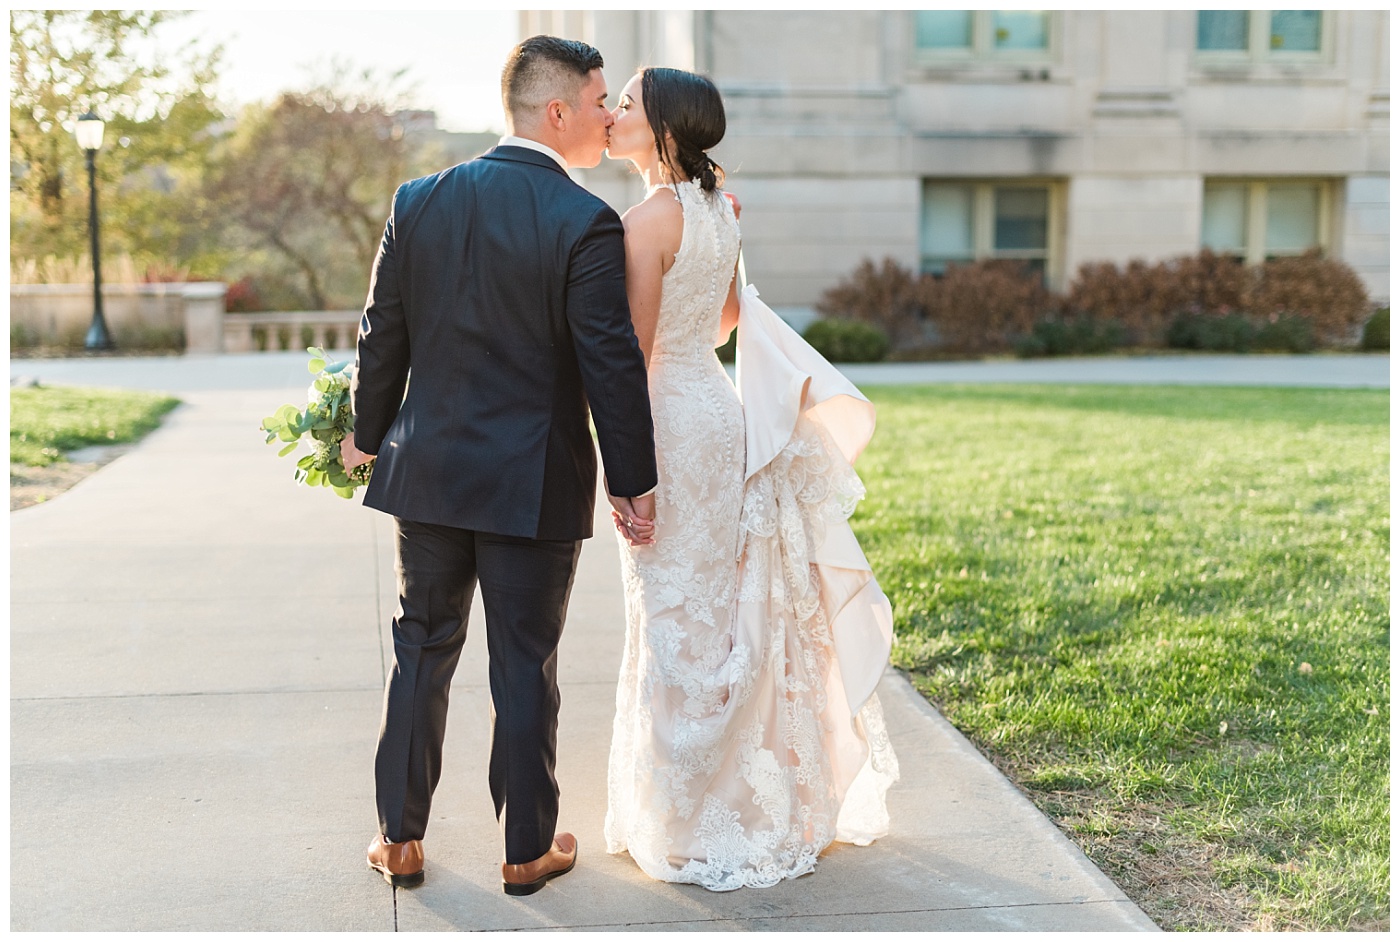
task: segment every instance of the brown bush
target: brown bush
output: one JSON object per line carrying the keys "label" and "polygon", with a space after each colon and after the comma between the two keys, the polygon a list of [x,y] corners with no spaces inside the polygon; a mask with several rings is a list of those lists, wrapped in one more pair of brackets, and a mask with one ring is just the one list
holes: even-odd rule
{"label": "brown bush", "polygon": [[1365,287],[1354,271],[1343,262],[1323,257],[1318,249],[1300,256],[1272,259],[1261,265],[1247,298],[1247,311],[1260,322],[1274,322],[1286,315],[1302,316],[1310,321],[1319,339],[1334,343],[1355,343],[1358,333],[1371,308]]}
{"label": "brown bush", "polygon": [[1191,287],[1179,280],[1170,262],[1150,263],[1134,258],[1121,269],[1112,262],[1088,263],[1082,266],[1066,297],[1066,315],[1101,321],[1114,321],[1120,324],[1131,343],[1156,343],[1177,312],[1190,305]]}
{"label": "brown bush", "polygon": [[1227,255],[1218,255],[1209,250],[1204,250],[1196,255],[1176,258],[1169,263],[1181,296],[1178,302],[1179,307],[1220,314],[1244,310],[1252,273],[1237,258]]}
{"label": "brown bush", "polygon": [[817,306],[823,317],[856,320],[881,328],[891,340],[891,359],[906,359],[949,354],[981,354],[1006,351],[1043,319],[1077,324],[1084,329],[1116,323],[1126,344],[1153,347],[1166,346],[1173,324],[1246,320],[1259,330],[1286,317],[1304,318],[1323,343],[1354,343],[1370,307],[1363,283],[1345,263],[1311,252],[1303,256],[1272,260],[1261,266],[1246,266],[1235,258],[1206,251],[1153,263],[1137,259],[1120,266],[1111,262],[1084,263],[1064,296],[1056,298],[1044,288],[1041,279],[1014,261],[990,260],[950,266],[944,278],[920,277],[888,257],[878,266],[867,258],[846,280],[826,292]]}
{"label": "brown bush", "polygon": [[918,346],[925,341],[924,315],[919,278],[891,258],[885,258],[878,268],[871,259],[864,259],[848,278],[826,291],[815,306],[822,318],[852,320],[878,327],[888,337],[893,348]]}
{"label": "brown bush", "polygon": [[1056,306],[1040,278],[1019,262],[1004,260],[986,260],[964,265],[949,265],[947,274],[940,279],[926,278],[921,283],[921,297],[927,321],[934,326],[940,348],[952,352],[976,354],[1007,351],[1018,336],[1029,333],[1035,322],[1051,314]]}
{"label": "brown bush", "polygon": [[844,281],[825,292],[816,308],[823,317],[858,321],[881,328],[891,341],[891,357],[900,359],[945,353],[983,353],[1007,351],[1017,337],[1028,332],[1034,323],[1055,309],[1054,301],[1038,277],[1016,261],[990,260],[961,265],[950,265],[945,277],[918,276],[888,257],[878,266],[868,258]]}

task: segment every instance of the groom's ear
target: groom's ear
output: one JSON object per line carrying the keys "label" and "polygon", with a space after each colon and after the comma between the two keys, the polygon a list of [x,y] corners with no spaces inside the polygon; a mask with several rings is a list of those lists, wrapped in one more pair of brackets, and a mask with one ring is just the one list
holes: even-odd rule
{"label": "groom's ear", "polygon": [[556,130],[564,130],[566,119],[569,109],[566,103],[560,99],[551,99],[545,107],[545,117],[548,124]]}

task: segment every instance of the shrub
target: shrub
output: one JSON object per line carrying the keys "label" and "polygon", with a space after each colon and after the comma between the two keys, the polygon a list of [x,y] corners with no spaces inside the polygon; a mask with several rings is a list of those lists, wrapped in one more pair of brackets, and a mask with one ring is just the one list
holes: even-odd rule
{"label": "shrub", "polygon": [[1169,347],[1209,351],[1227,351],[1241,353],[1247,352],[1255,339],[1256,330],[1247,318],[1240,314],[1231,312],[1222,316],[1191,313],[1179,315],[1169,326],[1166,332],[1166,342]]}
{"label": "shrub", "polygon": [[[890,339],[892,359],[914,359],[943,354],[979,355],[1013,348],[1021,356],[1098,352],[1126,344],[1243,352],[1253,348],[1302,352],[1318,344],[1353,345],[1368,307],[1363,282],[1344,262],[1323,257],[1319,251],[1248,267],[1235,257],[1205,251],[1154,263],[1134,259],[1121,266],[1110,262],[1084,263],[1063,298],[1050,295],[1039,276],[1014,261],[994,260],[951,266],[943,278],[920,277],[887,258],[878,266],[867,258],[847,280],[827,291],[817,306],[823,317],[848,319],[880,327]],[[1388,313],[1384,323],[1384,348],[1388,349]]]}
{"label": "shrub", "polygon": [[154,260],[147,263],[141,275],[141,281],[145,283],[179,283],[191,281],[190,268],[164,260]]}
{"label": "shrub", "polygon": [[852,321],[878,328],[894,347],[915,346],[926,341],[925,314],[919,278],[891,258],[885,258],[878,268],[871,259],[864,260],[848,278],[826,291],[815,306],[823,319]]}
{"label": "shrub", "polygon": [[185,335],[182,327],[163,327],[138,324],[113,328],[112,339],[119,350],[162,351],[179,352],[185,349]]}
{"label": "shrub", "polygon": [[1184,310],[1207,311],[1222,314],[1245,309],[1245,304],[1251,281],[1251,271],[1238,258],[1227,255],[1218,255],[1207,249],[1192,256],[1182,256],[1164,263],[1166,272],[1175,287],[1168,293],[1171,304],[1170,314],[1175,315]]}
{"label": "shrub", "polygon": [[737,331],[733,331],[725,343],[716,349],[716,354],[722,363],[734,363],[736,359],[737,347]]}
{"label": "shrub", "polygon": [[1275,350],[1293,353],[1303,353],[1313,351],[1315,344],[1313,323],[1307,318],[1295,315],[1284,315],[1266,322],[1258,329],[1253,342],[1253,350]]}
{"label": "shrub", "polygon": [[227,312],[252,312],[264,310],[259,293],[251,278],[246,276],[228,286],[225,302]]}
{"label": "shrub", "polygon": [[1313,250],[1301,256],[1270,259],[1262,265],[1247,297],[1247,308],[1260,322],[1267,317],[1270,321],[1287,314],[1301,316],[1310,320],[1317,336],[1324,341],[1352,344],[1369,308],[1367,292],[1361,280],[1349,266],[1338,260],[1323,257],[1320,251]]}
{"label": "shrub", "polygon": [[1251,273],[1237,259],[1206,251],[1152,264],[1131,259],[1121,270],[1112,262],[1083,264],[1068,292],[1065,305],[1069,310],[1103,321],[1120,322],[1129,341],[1144,345],[1173,344],[1166,338],[1173,325],[1185,315],[1212,312],[1220,315],[1243,309]]}
{"label": "shrub", "polygon": [[1040,277],[1020,262],[1005,260],[987,260],[964,265],[950,265],[944,277],[923,279],[921,293],[926,319],[934,328],[933,335],[942,348],[956,352],[977,354],[1008,350],[1014,337],[1029,333],[1037,321],[1044,320],[1054,310],[1054,304]]}
{"label": "shrub", "polygon": [[804,339],[830,362],[839,363],[877,362],[885,358],[889,349],[889,340],[883,331],[868,324],[852,320],[824,319],[812,323],[804,333]]}
{"label": "shrub", "polygon": [[1113,321],[1098,322],[1086,316],[1069,321],[1059,320],[1047,320],[1036,323],[1029,334],[1018,339],[1013,346],[1018,357],[1051,356],[1107,352],[1122,344],[1123,332],[1122,326]]}
{"label": "shrub", "polygon": [[1375,350],[1389,351],[1390,347],[1389,341],[1390,311],[1389,307],[1383,307],[1376,310],[1367,320],[1364,327],[1361,348],[1368,351]]}
{"label": "shrub", "polygon": [[10,345],[12,350],[28,349],[40,346],[40,335],[35,329],[23,324],[11,324],[10,331]]}

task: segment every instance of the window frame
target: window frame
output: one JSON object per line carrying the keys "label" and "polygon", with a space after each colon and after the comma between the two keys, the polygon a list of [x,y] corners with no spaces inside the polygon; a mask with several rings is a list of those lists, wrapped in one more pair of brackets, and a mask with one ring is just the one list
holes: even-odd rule
{"label": "window frame", "polygon": [[[908,34],[913,53],[913,61],[916,65],[941,66],[956,64],[994,64],[999,63],[1022,64],[1044,64],[1058,61],[1061,51],[1063,10],[1046,10],[1047,18],[1046,46],[1041,49],[997,49],[994,42],[993,23],[996,10],[969,10],[972,17],[972,42],[971,46],[940,49],[920,46],[917,40],[917,15],[919,11],[909,11]],[[1006,12],[1030,12],[1015,10]]]}
{"label": "window frame", "polygon": [[1245,253],[1241,260],[1246,264],[1259,264],[1271,258],[1295,257],[1308,251],[1268,254],[1265,242],[1267,232],[1268,190],[1270,186],[1291,185],[1305,185],[1317,187],[1318,201],[1316,242],[1309,248],[1318,248],[1325,254],[1330,254],[1332,247],[1332,216],[1335,204],[1334,181],[1326,178],[1310,177],[1246,177],[1212,176],[1203,178],[1201,206],[1202,232],[1198,242],[1204,250],[1204,219],[1206,194],[1210,189],[1244,185],[1246,189],[1245,220]]}
{"label": "window frame", "polygon": [[[1032,261],[1043,259],[1044,284],[1053,291],[1061,287],[1060,269],[1064,255],[1064,237],[1067,202],[1066,182],[1062,179],[1051,177],[1013,177],[979,178],[927,176],[920,179],[919,274],[931,274],[926,267],[923,246],[923,211],[925,190],[929,185],[966,187],[972,189],[972,258],[957,260],[953,263],[964,263],[995,259]],[[1047,190],[1046,246],[1044,250],[998,250],[994,246],[996,215],[995,196],[997,188],[1042,188]]]}
{"label": "window frame", "polygon": [[1271,18],[1276,10],[1247,10],[1246,50],[1203,50],[1199,48],[1199,16],[1201,12],[1217,12],[1192,10],[1192,52],[1197,65],[1204,68],[1229,69],[1264,67],[1271,65],[1310,65],[1331,63],[1336,11],[1325,9],[1320,11],[1318,51],[1290,50],[1275,51],[1271,47]]}

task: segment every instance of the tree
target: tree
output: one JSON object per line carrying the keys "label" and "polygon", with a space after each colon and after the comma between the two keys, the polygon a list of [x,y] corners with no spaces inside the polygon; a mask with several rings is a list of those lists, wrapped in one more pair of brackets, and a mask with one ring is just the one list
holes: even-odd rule
{"label": "tree", "polygon": [[[213,141],[211,129],[222,117],[208,89],[215,76],[220,50],[200,54],[191,45],[175,53],[163,53],[155,47],[154,34],[159,24],[178,14],[164,11],[15,10],[10,15],[11,257],[82,253],[87,231],[86,174],[83,157],[72,135],[77,117],[91,109],[108,124],[105,141],[97,166],[104,219],[175,219],[184,204],[173,192],[198,174]],[[168,258],[180,240],[167,228],[117,224],[104,230],[104,247]]]}
{"label": "tree", "polygon": [[250,106],[241,113],[236,131],[224,145],[210,189],[226,216],[239,224],[249,245],[272,251],[295,271],[303,289],[305,302],[319,310],[330,304],[352,306],[360,300],[396,186],[410,175],[418,162],[402,122],[406,92],[397,90],[401,72],[383,80],[367,70],[356,74],[341,66],[309,90],[284,92],[271,104]]}

